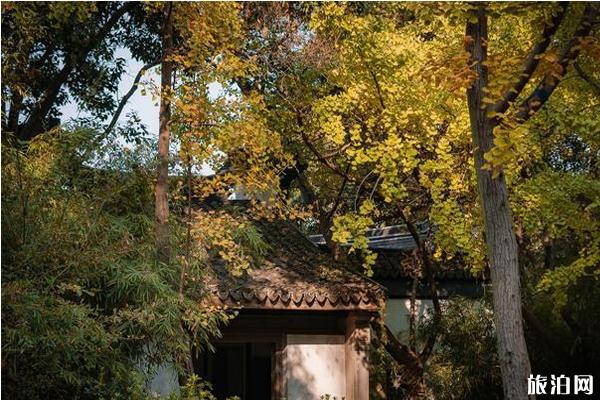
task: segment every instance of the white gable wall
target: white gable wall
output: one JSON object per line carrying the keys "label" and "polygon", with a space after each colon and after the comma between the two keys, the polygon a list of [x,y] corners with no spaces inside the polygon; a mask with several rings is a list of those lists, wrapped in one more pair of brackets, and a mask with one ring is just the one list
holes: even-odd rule
{"label": "white gable wall", "polygon": [[[400,340],[408,340],[410,321],[410,309],[411,303],[410,299],[399,299],[395,298],[386,300],[385,319],[385,323]],[[429,299],[416,299],[416,322],[428,312],[428,310],[432,310],[432,301]]]}

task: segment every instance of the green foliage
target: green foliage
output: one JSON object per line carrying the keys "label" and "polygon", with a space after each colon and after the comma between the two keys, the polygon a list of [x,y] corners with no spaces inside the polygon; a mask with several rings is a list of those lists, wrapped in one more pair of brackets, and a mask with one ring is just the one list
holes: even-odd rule
{"label": "green foliage", "polygon": [[364,260],[363,265],[367,276],[373,276],[372,266],[376,260],[377,254],[368,249],[368,241],[365,235],[368,229],[373,226],[374,203],[370,201],[364,201],[361,205],[358,215],[343,215],[336,218],[333,223],[332,229],[332,239],[340,243],[345,243],[352,240],[352,244],[349,250],[350,253],[357,251],[362,255]]}
{"label": "green foliage", "polygon": [[493,312],[487,301],[468,299],[457,297],[449,300],[444,307],[444,317],[437,327],[432,320],[425,320],[419,327],[419,332],[437,331],[440,335],[431,360],[426,369],[426,381],[436,399],[502,399],[502,390],[500,372],[496,352],[495,332],[493,318]]}
{"label": "green foliage", "polygon": [[[450,65],[457,86],[469,81],[460,70],[466,63],[463,50],[451,47],[461,42],[464,32],[437,15],[436,33],[431,32],[431,23],[425,23],[427,5],[379,4],[366,6],[342,3],[316,5],[306,24],[312,35],[299,35],[305,40],[299,48],[291,51],[268,100],[271,105],[273,125],[283,132],[287,146],[306,176],[304,186],[311,188],[317,201],[323,233],[333,233],[333,241],[340,243],[353,238],[352,251],[360,250],[364,257],[365,271],[369,274],[376,258],[366,248],[364,233],[369,227],[403,223],[399,215],[398,208],[414,223],[426,220],[437,226],[431,238],[437,251],[433,255],[438,261],[460,255],[476,273],[484,269],[483,236],[472,234],[478,230],[480,213],[474,190],[468,117],[457,91],[439,85],[429,74],[433,58],[447,56],[450,48],[451,59],[439,64]],[[456,10],[459,16],[462,8],[457,5]]]}
{"label": "green foliage", "polygon": [[[320,234],[332,233],[334,243],[352,242],[351,250],[364,252],[367,273],[371,273],[365,235],[368,228],[403,223],[398,208],[413,222],[428,220],[435,228],[426,244],[438,266],[455,257],[475,274],[488,274],[482,219],[472,159],[473,149],[465,92],[474,79],[465,50],[465,26],[472,4],[439,3],[321,3],[310,8],[310,12],[297,20],[299,34],[295,36],[273,21],[274,32],[265,27],[262,44],[281,37],[290,37],[294,47],[263,62],[270,79],[265,81],[270,126],[281,133],[303,179],[298,185],[303,200],[311,201]],[[519,246],[522,285],[527,293],[524,302],[542,322],[543,331],[566,344],[566,355],[574,348],[584,354],[595,354],[595,343],[585,335],[599,318],[595,300],[582,294],[596,292],[588,287],[598,285],[599,267],[598,185],[600,181],[598,75],[598,27],[575,48],[582,50],[575,64],[564,70],[557,62],[571,39],[586,4],[572,4],[545,52],[539,55],[539,65],[519,97],[512,102],[494,130],[494,148],[485,156],[487,167],[506,178]],[[463,312],[447,310],[456,336],[445,333],[445,350],[453,364],[445,364],[444,357],[436,357],[430,364],[436,371],[436,392],[454,392],[443,387],[457,387],[455,398],[500,396],[496,365],[492,331],[481,326],[492,326],[492,317],[477,310]],[[539,43],[544,26],[557,12],[560,5],[547,3],[523,4],[492,3],[485,5],[489,16],[488,66],[490,83],[485,89],[484,104],[495,103],[518,80],[533,43]],[[557,76],[566,71],[554,93],[539,111],[524,124],[514,122],[514,115],[520,104],[546,76]],[[551,346],[530,346],[535,368],[550,360]],[[570,360],[584,370],[590,358],[578,356]],[[543,343],[528,325],[529,341]],[[484,357],[479,365],[469,353]],[[586,320],[578,313],[572,310],[590,312]],[[478,368],[495,371],[486,377]],[[462,317],[470,323],[463,330]],[[486,396],[486,384],[494,394]]]}
{"label": "green foliage", "polygon": [[[196,346],[207,348],[219,322],[229,318],[222,310],[198,307],[208,255],[219,255],[237,275],[258,263],[268,249],[245,215],[200,211],[183,223],[186,200],[177,184],[171,196],[173,266],[157,264],[154,256],[153,211],[154,148],[143,141],[135,116],[112,137],[99,136],[97,129],[116,107],[115,93],[125,66],[115,50],[126,47],[135,59],[150,63],[161,53],[157,33],[162,5],[127,3],[127,12],[104,35],[98,35],[124,3],[19,3],[2,3],[2,180],[2,333],[3,395],[16,398],[141,398],[144,375],[165,360],[179,366],[188,349],[188,332]],[[268,202],[250,204],[255,217],[297,217],[287,206],[309,199],[314,214],[311,221],[338,243],[353,241],[349,251],[361,252],[368,275],[376,257],[368,249],[365,232],[375,225],[400,224],[399,209],[413,222],[428,220],[435,229],[425,244],[438,264],[458,256],[475,274],[487,271],[480,207],[476,196],[469,118],[463,92],[474,80],[464,48],[464,27],[471,5],[451,3],[341,3],[270,5],[215,2],[174,4],[175,50],[169,57],[176,67],[171,126],[178,153],[174,169],[192,171],[207,165],[221,172],[214,180],[195,183],[192,192],[198,198],[227,193],[234,185]],[[580,43],[581,53],[545,106],[524,125],[513,122],[517,98],[495,128],[494,147],[486,156],[487,167],[506,176],[517,232],[527,305],[565,348],[571,368],[600,365],[597,345],[600,275],[600,188],[598,72],[599,47],[596,29]],[[423,329],[440,331],[440,341],[427,372],[432,391],[440,398],[488,398],[500,395],[492,318],[486,304],[452,299],[439,326],[425,325]],[[513,84],[532,45],[540,39],[541,28],[558,10],[556,3],[518,5],[489,4],[490,32],[488,66],[491,79],[483,103],[492,104]],[[60,107],[71,98],[92,116],[81,126],[45,133],[23,148],[7,147],[9,131],[22,138],[39,133],[19,130],[50,92],[48,109],[42,113],[43,128],[56,125]],[[573,4],[521,96],[526,96],[542,78],[557,75],[557,58],[570,38],[584,6]],[[535,340],[531,349],[534,366],[548,367],[562,358]],[[191,376],[181,398],[213,399],[209,385]],[[282,176],[291,169],[300,177],[287,194],[276,190]],[[224,91],[213,99],[207,87],[218,82]],[[113,143],[131,139],[138,144],[126,150]],[[143,358],[149,371],[138,368]],[[187,222],[192,243],[186,242]]]}
{"label": "green foliage", "polygon": [[[21,138],[29,139],[44,130],[56,126],[61,115],[60,108],[71,100],[75,101],[80,110],[88,111],[95,119],[102,121],[110,117],[117,104],[116,94],[121,77],[126,71],[125,59],[118,56],[117,47],[127,48],[135,59],[148,63],[161,51],[156,33],[157,25],[155,20],[146,14],[142,3],[104,2],[68,3],[4,2],[2,6],[2,96],[7,102],[7,109],[3,108],[2,129],[7,130]],[[30,124],[34,119],[41,124]]]}
{"label": "green foliage", "polygon": [[[200,291],[192,292],[181,301],[178,295],[179,266],[166,267],[155,261],[152,215],[152,181],[148,165],[138,163],[142,148],[135,157],[131,151],[117,151],[111,139],[99,144],[93,131],[82,129],[70,132],[54,131],[38,136],[25,151],[7,147],[2,147],[2,272],[2,361],[5,366],[2,376],[2,394],[12,398],[127,398],[144,382],[144,374],[163,361],[176,361],[188,348],[185,334],[181,330],[182,319],[190,328],[194,342],[199,347],[206,346],[210,337],[218,333],[217,324],[228,317],[221,311],[197,307]],[[181,225],[174,224],[174,241],[177,245]],[[148,371],[138,367],[141,359],[148,365]]]}
{"label": "green foliage", "polygon": [[203,380],[195,375],[191,375],[187,380],[186,384],[180,389],[180,393],[178,395],[174,394],[169,396],[169,400],[217,400],[216,398],[212,393],[212,387],[210,383]]}
{"label": "green foliage", "polygon": [[195,217],[191,232],[195,240],[206,254],[202,258],[205,263],[218,258],[224,262],[233,275],[239,276],[254,266],[260,265],[269,247],[258,230],[252,225],[248,215],[230,210],[199,212]]}
{"label": "green foliage", "polygon": [[[187,379],[185,385],[181,386],[178,392],[171,393],[168,397],[162,397],[167,400],[217,400],[216,396],[213,393],[213,389],[211,383],[192,373]],[[156,397],[151,396],[143,392],[143,389],[138,389],[138,391],[132,394],[131,400],[147,400],[156,399]],[[240,400],[239,396],[233,396],[232,397],[228,397],[224,400]]]}
{"label": "green foliage", "polygon": [[[581,273],[571,275],[568,271],[556,270],[556,274],[560,273],[566,276],[556,279],[556,287],[536,292],[525,300],[527,305],[538,319],[540,326],[528,329],[528,345],[531,355],[534,370],[548,372],[552,371],[558,363],[566,373],[576,374],[582,371],[588,371],[592,374],[597,374],[600,363],[600,340],[597,334],[600,325],[597,317],[600,313],[600,281],[597,274],[598,266],[591,266],[583,269]],[[554,277],[553,270],[544,276],[542,282],[549,281]]]}

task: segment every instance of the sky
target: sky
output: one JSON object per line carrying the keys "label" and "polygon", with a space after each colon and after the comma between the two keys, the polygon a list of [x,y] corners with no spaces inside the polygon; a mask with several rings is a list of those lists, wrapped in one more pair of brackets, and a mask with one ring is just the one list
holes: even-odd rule
{"label": "sky", "polygon": [[[147,128],[148,132],[152,135],[158,135],[159,121],[158,117],[159,113],[159,97],[154,99],[150,89],[143,94],[140,86],[129,100],[122,112],[118,122],[125,122],[127,114],[131,111],[136,111],[142,122]],[[126,70],[122,77],[117,94],[118,101],[130,89],[137,74],[144,64],[143,62],[133,59],[128,49],[120,48],[116,50],[115,58],[123,58],[126,62]],[[65,123],[74,118],[88,116],[90,114],[79,110],[77,104],[71,102],[61,107],[62,117],[60,122]],[[146,72],[145,76],[141,79],[140,84],[148,84],[148,88],[153,86],[157,88],[160,81],[160,77],[158,73],[159,68],[155,67]],[[223,94],[223,87],[216,82],[208,85],[209,97],[215,99]]]}
{"label": "sky", "polygon": [[[128,101],[120,115],[118,122],[125,122],[127,113],[135,111],[140,119],[141,123],[145,125],[150,136],[158,137],[159,127],[159,97],[154,97],[151,88],[159,86],[160,77],[158,72],[159,68],[155,67],[147,71],[140,81],[140,86]],[[116,50],[115,58],[122,58],[126,60],[126,69],[119,84],[117,96],[118,102],[129,91],[137,74],[144,64],[143,62],[133,59],[128,49],[120,48]],[[60,108],[62,114],[61,121],[63,124],[74,118],[90,116],[88,112],[80,110],[75,102],[70,102]],[[208,85],[209,98],[216,98],[223,94],[223,87],[216,82]],[[200,175],[210,175],[215,172],[205,164],[200,171]],[[141,89],[144,87],[148,88],[145,92]]]}
{"label": "sky", "polygon": [[[159,122],[158,117],[159,114],[158,99],[153,99],[149,90],[144,96],[139,88],[130,99],[121,114],[119,121],[122,122],[126,120],[125,116],[131,111],[136,111],[142,122],[146,126],[149,133],[158,135]],[[143,67],[144,63],[133,59],[127,49],[118,49],[115,56],[126,60],[126,70],[121,79],[117,96],[119,100],[131,88],[133,81],[139,70]],[[90,114],[80,111],[76,103],[72,102],[65,105],[61,108],[62,116],[62,124],[73,118],[87,116]],[[141,83],[146,82],[155,84],[159,84],[158,68],[154,67],[142,78]]]}

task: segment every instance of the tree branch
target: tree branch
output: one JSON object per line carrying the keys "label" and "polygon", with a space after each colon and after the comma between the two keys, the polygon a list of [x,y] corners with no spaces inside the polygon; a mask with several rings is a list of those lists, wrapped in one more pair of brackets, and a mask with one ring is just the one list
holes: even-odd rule
{"label": "tree branch", "polygon": [[592,3],[588,3],[585,8],[583,16],[578,28],[561,55],[559,63],[560,69],[558,74],[546,74],[546,75],[531,94],[521,105],[516,114],[517,121],[522,123],[527,121],[532,116],[544,105],[565,75],[569,64],[577,58],[581,49],[580,45],[583,38],[588,36],[593,26],[596,22],[596,18],[598,13],[598,6]]}
{"label": "tree branch", "polygon": [[349,142],[347,143],[346,143],[339,148],[321,156],[325,157],[323,158],[329,158],[334,157],[342,153],[351,146],[351,143]]}
{"label": "tree branch", "polygon": [[575,62],[574,67],[577,72],[581,78],[591,86],[598,96],[600,96],[600,83],[598,82],[590,75],[583,69],[579,62]]}
{"label": "tree branch", "polygon": [[374,82],[379,101],[382,108],[385,111],[386,107],[383,97],[381,88],[379,82],[375,73],[369,68],[368,69],[368,70]]}
{"label": "tree branch", "polygon": [[[341,252],[339,244],[333,241],[331,229],[332,221],[332,216],[335,211],[336,205],[329,214],[324,209],[321,201],[318,197],[305,176],[301,171],[298,171],[298,180],[301,191],[309,204],[311,204],[314,210],[318,216],[319,226],[318,228],[324,239],[327,247],[335,260],[339,260],[343,255]],[[340,190],[336,203],[339,199],[347,180],[345,179]]]}
{"label": "tree branch", "polygon": [[17,135],[18,127],[18,122],[23,103],[23,97],[19,91],[11,91],[9,112],[8,114],[6,127],[7,131]]}
{"label": "tree branch", "polygon": [[43,66],[50,57],[50,55],[54,52],[55,48],[55,44],[53,43],[49,45],[46,45],[46,48],[43,54],[36,60],[32,62],[30,67],[28,69],[28,75],[34,74],[35,72]]}
{"label": "tree branch", "polygon": [[384,324],[383,327],[386,338],[385,347],[388,352],[392,357],[396,361],[401,365],[406,366],[416,377],[422,370],[423,366],[417,353],[411,350],[410,347],[400,342],[395,336],[388,326]]}
{"label": "tree branch", "polygon": [[83,62],[89,53],[107,36],[123,15],[135,6],[135,2],[127,2],[122,7],[115,11],[103,27],[95,34],[91,37],[83,48],[75,54],[72,52],[66,55],[64,59],[64,65],[60,72],[51,80],[44,91],[44,94],[37,107],[33,109],[31,114],[23,126],[19,128],[19,137],[24,140],[29,140],[39,133],[43,128],[42,124],[44,119],[52,107],[59,93],[61,88],[66,81],[77,64]]}
{"label": "tree branch", "polygon": [[138,87],[139,82],[146,71],[152,68],[160,63],[162,59],[157,59],[143,66],[137,74],[130,89],[123,97],[120,101],[118,106],[110,122],[105,131],[105,135],[108,135],[112,130],[116,124],[124,108],[128,101],[133,95],[136,91]]}
{"label": "tree branch", "polygon": [[342,195],[348,181],[348,173],[350,168],[350,164],[349,162],[345,170],[345,172],[346,176],[344,177],[341,185],[337,195],[335,199],[334,204],[331,209],[327,214],[327,219],[330,220],[332,219],[336,211],[339,206]]}
{"label": "tree branch", "polygon": [[[430,293],[433,305],[434,316],[434,320],[437,324],[441,318],[442,313],[437,290],[434,274],[434,269],[424,244],[421,239],[417,230],[413,223],[409,220],[401,208],[398,207],[399,214],[401,218],[406,225],[412,237],[415,242],[424,267],[425,277],[428,283]],[[424,347],[420,355],[422,359],[427,360],[430,355],[431,355],[437,336],[432,334],[428,336]]]}
{"label": "tree branch", "polygon": [[518,80],[504,93],[503,98],[494,104],[489,106],[488,112],[500,113],[504,113],[519,95],[528,82],[538,66],[540,58],[539,56],[546,51],[551,41],[552,36],[554,35],[563,19],[569,3],[567,2],[560,2],[560,8],[548,24],[546,24],[542,33],[542,39],[532,48],[525,61]]}
{"label": "tree branch", "polygon": [[309,149],[316,157],[321,163],[330,169],[338,175],[351,181],[350,177],[342,171],[329,159],[320,154],[320,153],[309,139],[303,129],[300,129],[300,133],[303,141]]}

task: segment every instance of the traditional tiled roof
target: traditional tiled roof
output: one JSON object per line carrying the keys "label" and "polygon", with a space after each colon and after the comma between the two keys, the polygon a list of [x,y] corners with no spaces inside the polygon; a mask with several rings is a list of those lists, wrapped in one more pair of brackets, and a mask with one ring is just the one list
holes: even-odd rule
{"label": "traditional tiled roof", "polygon": [[[419,266],[414,254],[416,244],[411,234],[407,232],[404,226],[397,225],[381,228],[371,229],[366,232],[368,248],[378,254],[373,270],[375,280],[390,279],[413,279],[416,274],[419,279],[422,270]],[[466,270],[457,257],[451,261],[436,264],[435,278],[442,280],[474,280],[470,272]],[[426,222],[417,226],[421,240],[425,240],[430,232],[430,228]],[[322,248],[326,248],[325,240],[322,235],[310,235],[309,240]],[[341,246],[348,247],[352,244],[352,239]]]}
{"label": "traditional tiled roof", "polygon": [[[415,248],[416,244],[410,233],[405,230],[403,226],[396,225],[388,227],[376,228],[367,230],[366,235],[369,249],[376,251],[408,251]],[[425,239],[429,232],[429,226],[425,222],[417,226],[420,238]],[[325,240],[322,234],[318,234],[309,236],[310,241],[321,246],[326,246]],[[347,243],[340,244],[344,247],[349,247],[354,242],[350,239]]]}
{"label": "traditional tiled roof", "polygon": [[336,263],[331,256],[310,242],[307,238],[292,222],[279,220],[270,221],[262,220],[253,222],[269,249],[263,259],[262,265],[253,268],[240,277],[233,276],[218,260],[212,264],[213,274],[207,285],[215,303],[234,307],[239,306],[247,309],[346,310],[358,310],[377,311],[384,297],[384,288],[377,283],[365,277],[346,270]]}

